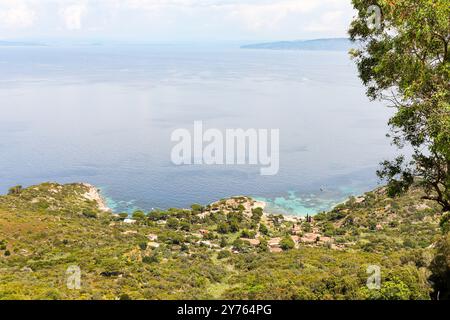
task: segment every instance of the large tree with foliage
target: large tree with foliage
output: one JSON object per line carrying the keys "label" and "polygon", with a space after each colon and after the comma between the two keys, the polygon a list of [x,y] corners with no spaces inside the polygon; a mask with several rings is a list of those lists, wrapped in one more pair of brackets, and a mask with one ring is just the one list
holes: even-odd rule
{"label": "large tree with foliage", "polygon": [[[397,111],[390,120],[391,136],[394,144],[407,152],[393,161],[384,161],[382,169],[378,171],[379,176],[387,180],[389,193],[394,195],[407,190],[412,184],[417,182],[423,186],[426,192],[426,199],[437,201],[442,207],[444,212],[450,212],[450,54],[449,50],[450,34],[450,6],[448,0],[351,0],[358,13],[351,25],[349,33],[356,46],[352,53],[359,70],[360,77],[367,88],[367,93],[370,98],[386,101]],[[412,157],[408,149],[412,148]]]}

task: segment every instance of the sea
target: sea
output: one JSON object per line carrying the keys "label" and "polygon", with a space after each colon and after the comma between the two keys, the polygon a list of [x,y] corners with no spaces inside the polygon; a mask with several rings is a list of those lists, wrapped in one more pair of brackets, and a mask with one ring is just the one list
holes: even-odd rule
{"label": "sea", "polygon": [[[0,46],[0,193],[6,193],[9,187],[16,185],[28,186],[48,181],[63,183],[86,182],[98,187],[112,209],[117,212],[189,207],[193,203],[207,204],[230,196],[247,195],[267,203],[268,212],[295,215],[310,215],[327,210],[351,196],[369,191],[380,184],[375,173],[381,160],[394,157],[395,151],[386,135],[391,110],[380,102],[368,100],[354,63],[346,51],[321,51],[242,49],[235,43],[204,44],[200,43],[93,43],[87,44],[63,44]],[[174,144],[170,135],[177,129],[193,130],[194,121],[202,121],[204,129],[279,129],[279,173],[271,176],[260,175],[260,165],[175,165],[170,157]]]}

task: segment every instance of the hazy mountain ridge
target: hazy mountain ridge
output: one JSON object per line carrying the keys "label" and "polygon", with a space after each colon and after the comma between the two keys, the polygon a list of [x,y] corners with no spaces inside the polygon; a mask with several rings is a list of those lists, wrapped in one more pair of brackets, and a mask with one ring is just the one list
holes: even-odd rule
{"label": "hazy mountain ridge", "polygon": [[293,41],[283,41],[262,43],[252,44],[241,46],[242,49],[257,49],[280,50],[307,50],[342,51],[347,51],[351,49],[354,45],[349,39],[345,38],[330,38],[328,39],[299,40]]}

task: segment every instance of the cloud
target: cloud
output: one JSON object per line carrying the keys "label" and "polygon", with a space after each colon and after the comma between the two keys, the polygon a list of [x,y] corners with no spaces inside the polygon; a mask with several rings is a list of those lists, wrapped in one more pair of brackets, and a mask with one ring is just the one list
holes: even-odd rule
{"label": "cloud", "polygon": [[337,30],[345,29],[348,27],[348,23],[350,16],[346,17],[344,12],[340,10],[332,11],[323,13],[317,20],[310,23],[305,27],[305,31],[320,32],[331,32]]}
{"label": "cloud", "polygon": [[60,15],[61,15],[65,24],[65,27],[70,30],[78,30],[82,29],[82,21],[87,12],[88,11],[87,6],[84,2],[80,2],[80,3],[70,5],[61,9],[60,11]]}
{"label": "cloud", "polygon": [[30,27],[35,23],[36,13],[30,7],[23,2],[18,0],[2,0],[0,7],[0,25],[12,29],[17,28],[17,29]]}
{"label": "cloud", "polygon": [[128,39],[165,40],[213,40],[294,39],[316,37],[339,36],[345,35],[347,27],[351,20],[352,9],[350,0],[0,0],[0,33],[8,37],[21,36],[30,36],[65,37],[71,31],[76,31],[77,36],[115,38]]}
{"label": "cloud", "polygon": [[314,0],[291,0],[287,1],[277,1],[270,3],[264,3],[256,4],[250,3],[227,5],[231,8],[230,16],[236,18],[251,30],[257,30],[263,28],[273,28],[275,27],[289,16],[308,13],[320,6],[320,1]]}

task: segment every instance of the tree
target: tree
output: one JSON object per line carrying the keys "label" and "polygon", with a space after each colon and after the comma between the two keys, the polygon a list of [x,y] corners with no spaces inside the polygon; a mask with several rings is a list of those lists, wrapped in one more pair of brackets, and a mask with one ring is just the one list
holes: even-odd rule
{"label": "tree", "polygon": [[[367,94],[372,99],[378,99],[389,103],[396,111],[389,122],[392,141],[400,150],[406,146],[412,147],[412,157],[408,161],[403,154],[393,161],[384,161],[378,175],[388,182],[388,194],[394,196],[406,191],[416,182],[426,191],[425,199],[433,200],[440,204],[444,212],[450,211],[450,95],[449,91],[450,59],[449,49],[450,35],[450,7],[447,0],[399,0],[395,1],[381,0],[351,0],[358,13],[349,31],[352,40],[358,44],[359,49],[352,50],[352,54],[357,64],[360,77],[367,88]],[[368,21],[374,22],[369,16],[378,10],[381,14],[379,22],[371,25]],[[377,10],[373,10],[375,2],[377,6]]]}
{"label": "tree", "polygon": [[12,187],[8,190],[8,195],[16,195],[20,194],[23,189],[24,188],[20,185]]}

